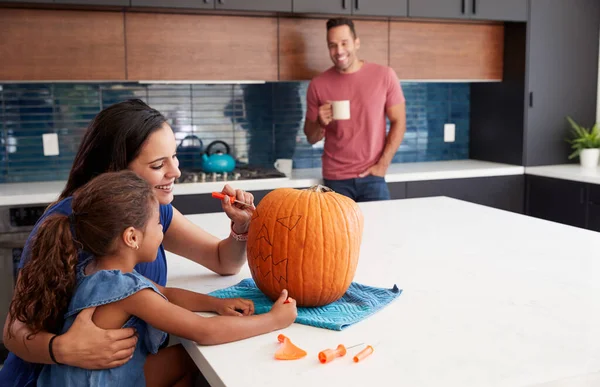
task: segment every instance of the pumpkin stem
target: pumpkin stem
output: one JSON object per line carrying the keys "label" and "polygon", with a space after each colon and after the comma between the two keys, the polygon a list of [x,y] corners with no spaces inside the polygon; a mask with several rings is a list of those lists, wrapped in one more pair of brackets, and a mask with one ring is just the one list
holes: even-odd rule
{"label": "pumpkin stem", "polygon": [[334,192],[332,189],[328,187],[323,185],[318,184],[310,187],[307,190],[311,192],[320,192],[318,193],[325,192]]}

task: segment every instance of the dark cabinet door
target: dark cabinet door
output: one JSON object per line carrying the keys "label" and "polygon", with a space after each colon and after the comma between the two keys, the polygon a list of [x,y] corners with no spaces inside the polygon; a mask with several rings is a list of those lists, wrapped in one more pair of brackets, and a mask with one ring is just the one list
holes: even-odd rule
{"label": "dark cabinet door", "polygon": [[598,62],[598,27],[600,23],[600,0],[531,0],[529,14],[527,72],[525,122],[524,161],[526,166],[561,164],[568,162],[569,146],[565,141],[568,134],[569,127],[565,117],[570,116],[582,125],[588,127],[593,125],[595,121],[597,92]]}
{"label": "dark cabinet door", "polygon": [[407,5],[408,0],[350,0],[352,3],[352,15],[390,16],[407,16]]}
{"label": "dark cabinet door", "polygon": [[256,11],[263,11],[286,12],[292,12],[292,0],[216,0],[216,9],[231,10]]}
{"label": "dark cabinet door", "polygon": [[54,3],[54,0],[2,0],[2,2],[17,3]]}
{"label": "dark cabinet door", "polygon": [[588,209],[588,224],[587,228],[590,230],[600,232],[600,204],[590,203]]}
{"label": "dark cabinet door", "polygon": [[130,0],[55,0],[54,3],[59,4],[67,4],[90,5],[97,5],[118,6],[130,6]]}
{"label": "dark cabinet door", "polygon": [[471,0],[410,0],[408,6],[408,16],[412,17],[435,18],[448,18],[457,19],[470,18]]}
{"label": "dark cabinet door", "polygon": [[390,199],[394,200],[395,199],[405,199],[406,197],[406,182],[389,182],[391,183],[387,183],[390,194]]}
{"label": "dark cabinet door", "polygon": [[587,185],[583,183],[537,176],[527,175],[526,192],[527,197],[526,204],[526,214],[534,217],[578,227],[586,228],[587,197]]}
{"label": "dark cabinet door", "polygon": [[351,14],[352,4],[350,4],[356,0],[293,0],[293,13],[317,13],[340,14]]}
{"label": "dark cabinet door", "polygon": [[507,21],[527,21],[527,0],[472,0],[471,7],[469,11],[472,19],[494,20]]}
{"label": "dark cabinet door", "polygon": [[168,8],[179,8],[202,9],[214,9],[215,6],[214,1],[216,0],[171,0],[167,1],[163,0],[131,0],[131,6],[163,7]]}
{"label": "dark cabinet door", "polygon": [[438,196],[445,196],[470,202],[519,213],[523,213],[524,197],[524,175],[515,175],[513,176],[483,177],[475,178],[451,179],[407,182],[406,191],[406,198],[412,198]]}

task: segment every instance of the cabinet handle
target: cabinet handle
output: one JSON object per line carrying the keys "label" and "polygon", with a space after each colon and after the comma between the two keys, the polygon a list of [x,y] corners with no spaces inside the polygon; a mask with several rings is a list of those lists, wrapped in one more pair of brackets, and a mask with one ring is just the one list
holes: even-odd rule
{"label": "cabinet handle", "polygon": [[204,0],[204,3],[208,4],[210,1],[211,0]]}
{"label": "cabinet handle", "polygon": [[356,0],[355,3],[355,10],[359,11],[357,10],[359,10],[359,0]]}
{"label": "cabinet handle", "polygon": [[530,92],[529,95],[529,106],[532,107],[533,107],[533,92]]}
{"label": "cabinet handle", "polygon": [[464,14],[465,14],[465,6],[466,8],[465,1],[467,0],[462,0],[461,7],[461,13]]}
{"label": "cabinet handle", "polygon": [[472,13],[475,14],[476,14],[476,1],[478,0],[471,0],[473,1],[472,6]]}
{"label": "cabinet handle", "polygon": [[218,0],[219,4],[224,4],[224,0]]}
{"label": "cabinet handle", "polygon": [[342,8],[344,9],[348,8],[346,6],[346,0],[342,0]]}

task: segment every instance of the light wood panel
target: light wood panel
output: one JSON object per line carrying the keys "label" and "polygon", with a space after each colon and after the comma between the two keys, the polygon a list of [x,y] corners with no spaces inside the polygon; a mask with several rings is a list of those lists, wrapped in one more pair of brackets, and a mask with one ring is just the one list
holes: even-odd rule
{"label": "light wood panel", "polygon": [[21,9],[2,9],[0,13],[0,80],[125,80],[124,25],[123,14],[116,12],[99,12]]}
{"label": "light wood panel", "polygon": [[442,79],[475,80],[479,79],[492,80],[502,79],[503,62],[504,28],[501,24],[471,24],[412,22],[390,22],[390,65],[397,73],[399,79]]}
{"label": "light wood panel", "polygon": [[[326,40],[326,19],[319,19],[280,18],[279,37],[280,80],[308,80],[332,66],[332,62],[329,56]],[[359,58],[384,65],[388,65],[388,21],[373,21],[355,20],[355,28],[361,42],[361,46],[358,52]]]}
{"label": "light wood panel", "polygon": [[128,79],[137,80],[277,80],[277,18],[170,14],[126,13],[127,59]]}

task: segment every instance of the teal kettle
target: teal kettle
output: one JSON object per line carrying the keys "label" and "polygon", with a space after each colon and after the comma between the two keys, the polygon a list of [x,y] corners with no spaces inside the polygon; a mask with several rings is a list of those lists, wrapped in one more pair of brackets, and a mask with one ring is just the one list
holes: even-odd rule
{"label": "teal kettle", "polygon": [[[230,147],[226,142],[219,140],[211,142],[207,147],[206,151],[202,156],[202,170],[207,173],[230,173],[235,169],[236,163],[234,158],[230,154]],[[223,145],[225,152],[222,150],[213,150],[219,145]]]}

